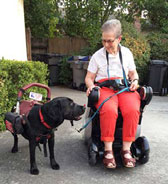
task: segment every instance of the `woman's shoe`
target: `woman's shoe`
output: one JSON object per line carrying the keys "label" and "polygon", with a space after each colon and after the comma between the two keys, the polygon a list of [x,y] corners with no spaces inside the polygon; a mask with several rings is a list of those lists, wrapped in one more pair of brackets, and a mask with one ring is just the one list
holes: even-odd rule
{"label": "woman's shoe", "polygon": [[124,166],[128,168],[132,168],[135,167],[136,160],[133,158],[130,150],[121,150],[121,156],[123,163]]}
{"label": "woman's shoe", "polygon": [[116,168],[116,164],[114,156],[113,151],[105,151],[104,154],[103,162],[105,167],[111,169],[115,169]]}

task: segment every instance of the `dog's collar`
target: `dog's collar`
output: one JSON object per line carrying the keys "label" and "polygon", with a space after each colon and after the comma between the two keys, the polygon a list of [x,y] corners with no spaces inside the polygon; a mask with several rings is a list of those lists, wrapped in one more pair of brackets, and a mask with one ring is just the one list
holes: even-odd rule
{"label": "dog's collar", "polygon": [[41,122],[46,128],[51,129],[51,127],[45,122],[42,114],[41,109],[39,110],[39,114]]}

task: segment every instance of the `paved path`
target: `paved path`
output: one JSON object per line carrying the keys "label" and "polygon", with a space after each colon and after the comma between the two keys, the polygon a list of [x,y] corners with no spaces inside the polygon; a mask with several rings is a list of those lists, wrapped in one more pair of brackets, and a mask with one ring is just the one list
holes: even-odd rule
{"label": "paved path", "polygon": [[[150,155],[150,160],[147,164],[131,169],[122,168],[110,171],[105,169],[101,163],[94,167],[90,167],[87,161],[87,150],[84,144],[83,145],[82,135],[75,131],[68,121],[65,121],[58,129],[55,133],[55,151],[56,159],[60,165],[61,170],[55,171],[50,168],[49,162],[49,158],[44,158],[43,153],[36,149],[37,157],[37,162],[40,173],[37,177],[29,174],[29,155],[28,142],[20,136],[19,139],[19,152],[13,155],[10,151],[13,143],[13,139],[10,133],[6,131],[0,134],[0,184],[73,184],[122,184],[168,184],[168,111],[168,97],[164,97],[154,96],[152,101],[146,108],[142,123],[142,130],[141,134],[146,136],[150,143],[151,152]],[[70,97],[80,104],[86,104],[87,99],[85,93],[83,92],[66,88],[57,86],[58,87],[52,87],[52,97],[61,96],[65,96]],[[80,128],[82,124],[82,120],[79,122],[75,122],[75,127]]]}

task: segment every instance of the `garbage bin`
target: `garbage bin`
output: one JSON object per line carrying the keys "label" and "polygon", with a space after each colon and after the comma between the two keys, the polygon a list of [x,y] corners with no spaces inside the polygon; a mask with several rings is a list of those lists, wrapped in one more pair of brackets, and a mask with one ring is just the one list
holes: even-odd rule
{"label": "garbage bin", "polygon": [[87,70],[88,63],[90,58],[89,56],[74,56],[68,59],[68,63],[70,63],[70,67],[72,68],[73,76],[73,82],[72,87],[76,89],[78,89],[82,91],[85,91],[86,90],[85,79],[86,74]]}
{"label": "garbage bin", "polygon": [[163,95],[167,95],[168,89],[168,62],[167,62],[163,60],[152,60],[150,61],[149,74],[149,83],[148,83],[153,89],[154,94],[157,94],[163,96]]}
{"label": "garbage bin", "polygon": [[33,60],[45,62],[43,63],[48,64],[49,75],[49,79],[48,83],[50,87],[51,86],[59,84],[59,78],[60,64],[63,57],[63,55],[55,54],[46,53],[42,54],[32,54],[32,56]]}

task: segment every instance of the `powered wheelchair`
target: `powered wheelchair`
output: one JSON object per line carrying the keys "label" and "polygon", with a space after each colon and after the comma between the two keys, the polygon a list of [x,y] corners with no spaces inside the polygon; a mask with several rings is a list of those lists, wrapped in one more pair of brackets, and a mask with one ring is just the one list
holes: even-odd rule
{"label": "powered wheelchair", "polygon": [[[90,119],[91,121],[85,129],[83,135],[83,137],[88,149],[88,161],[91,166],[95,166],[103,157],[104,153],[104,143],[101,141],[100,136],[100,128],[99,113],[95,114],[97,110],[94,106],[95,102],[98,101],[99,89],[96,87],[94,87],[88,98],[88,105],[87,110],[85,116],[84,125],[85,123],[85,126]],[[131,151],[133,156],[136,160],[136,165],[140,164],[144,164],[148,162],[150,149],[148,139],[144,136],[140,136],[141,130],[141,123],[145,106],[149,104],[151,100],[153,95],[153,91],[151,87],[149,86],[142,86],[137,89],[137,90],[141,98],[140,112],[140,116],[135,140],[132,144],[131,147]],[[118,110],[118,117],[116,125],[115,136],[114,134],[115,139],[113,143],[113,150],[117,166],[118,167],[123,167],[122,160],[120,155],[120,151],[122,147],[122,129],[123,119],[119,108]],[[95,117],[92,119],[93,115]]]}

